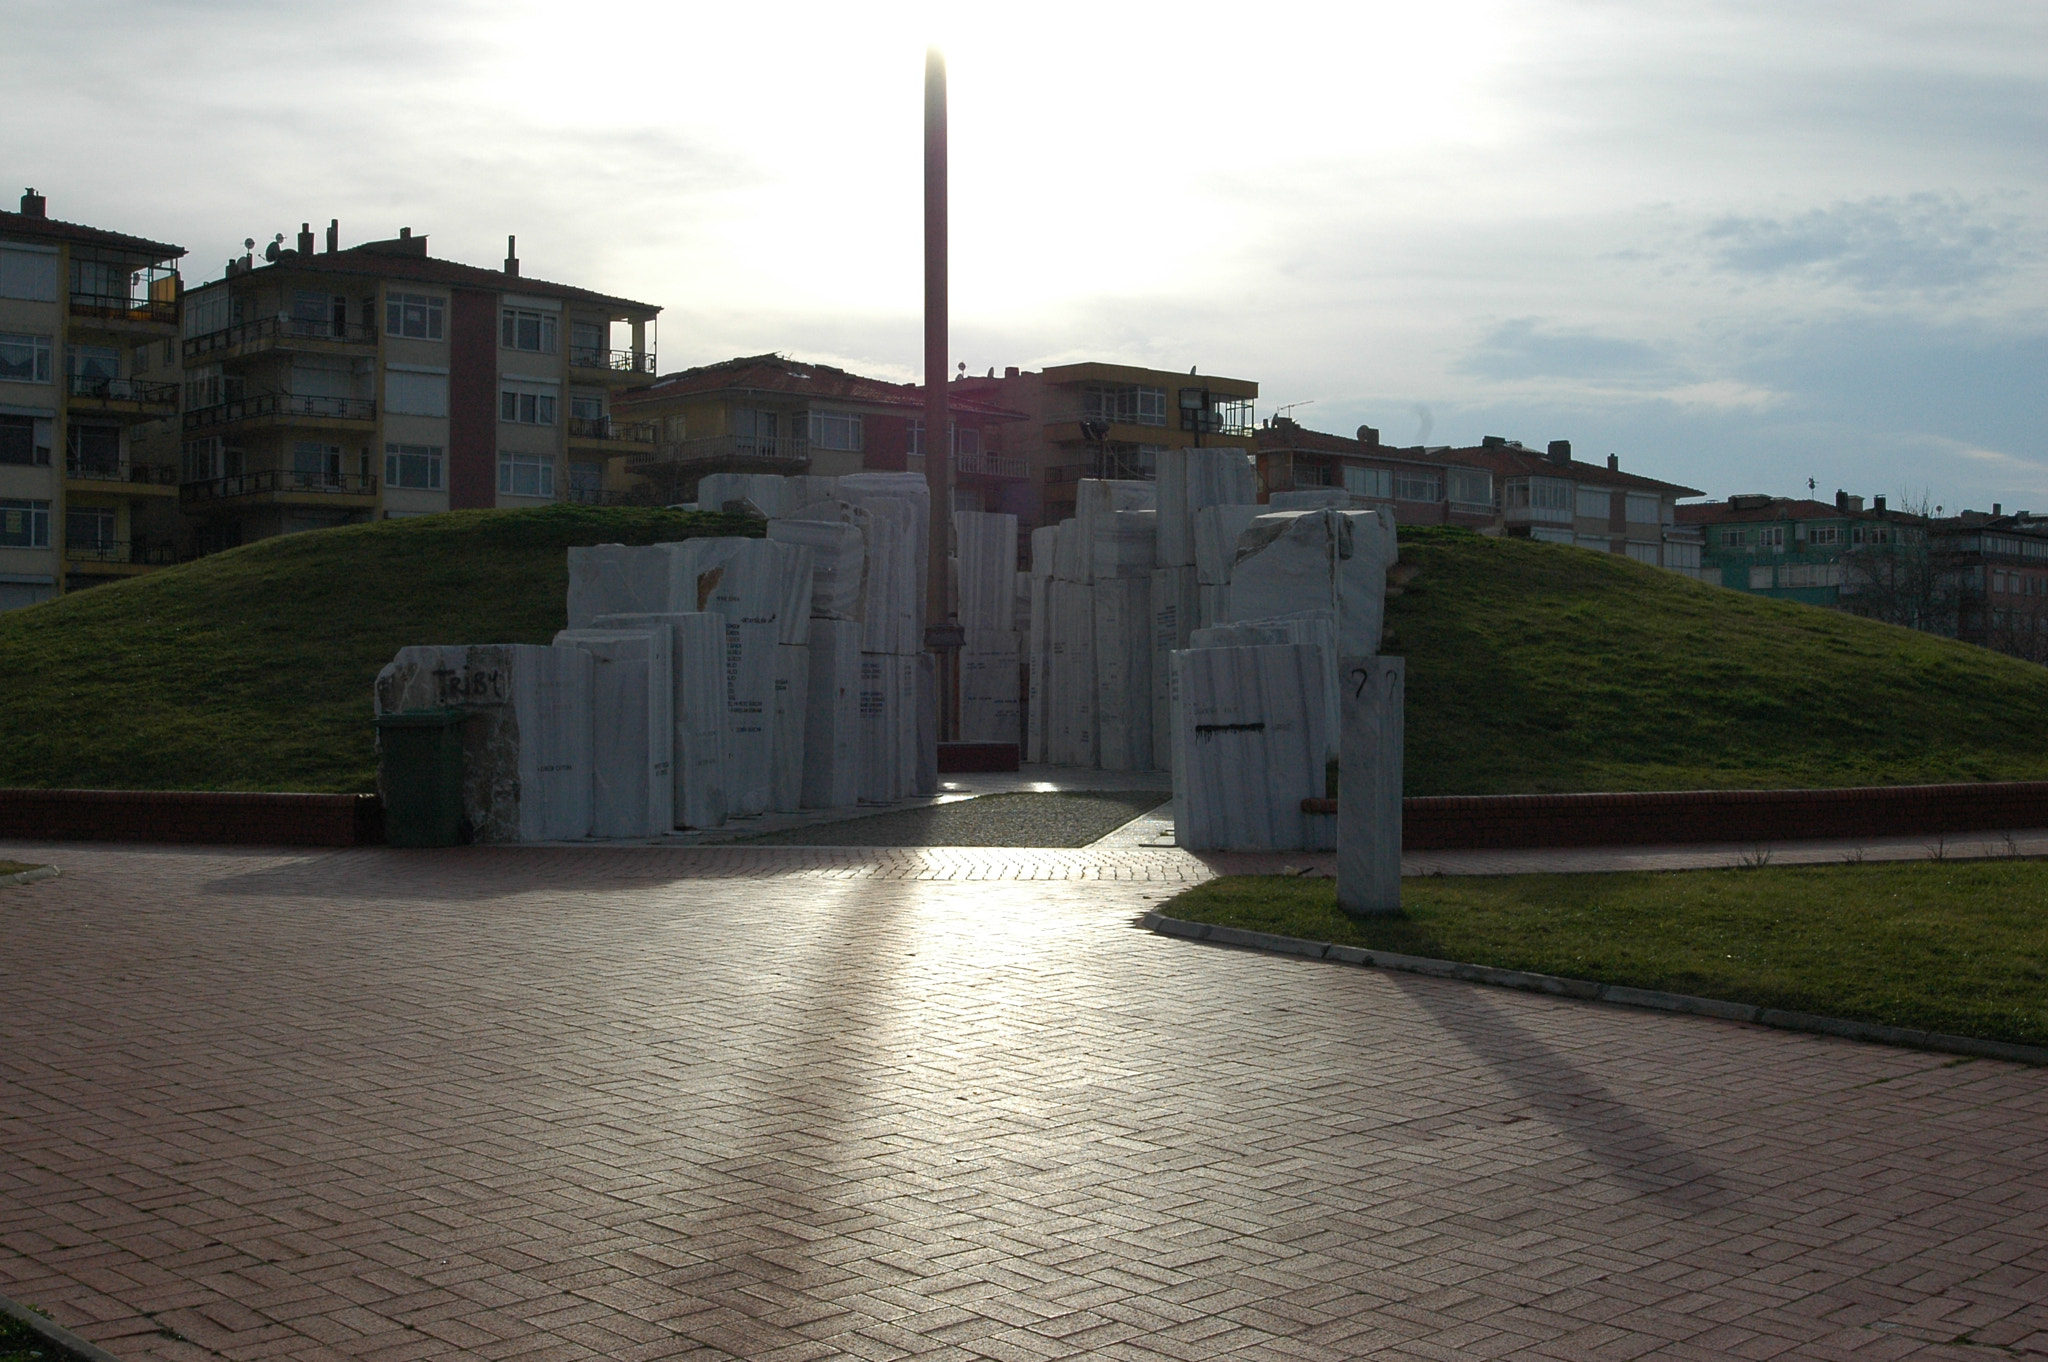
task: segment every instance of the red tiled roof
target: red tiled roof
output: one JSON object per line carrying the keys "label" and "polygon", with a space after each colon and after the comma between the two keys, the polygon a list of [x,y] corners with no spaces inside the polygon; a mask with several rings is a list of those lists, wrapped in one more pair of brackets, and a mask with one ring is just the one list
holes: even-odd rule
{"label": "red tiled roof", "polygon": [[374,244],[300,257],[296,252],[286,252],[277,263],[258,265],[251,274],[272,270],[297,271],[408,280],[588,303],[623,311],[660,312],[660,307],[579,288],[419,254],[394,253],[376,249]]}
{"label": "red tiled roof", "polygon": [[1747,504],[1737,509],[1725,501],[1697,503],[1676,507],[1678,523],[1708,525],[1730,523],[1750,523],[1781,520],[1849,519],[1855,518],[1895,520],[1925,523],[1922,517],[1889,510],[1881,512],[1869,507],[1859,511],[1844,510],[1832,504],[1809,499],[1773,498],[1768,504]]}
{"label": "red tiled roof", "polygon": [[[753,392],[781,394],[918,411],[923,407],[923,386],[916,384],[895,384],[855,374],[833,366],[808,363],[771,353],[736,358],[663,376],[650,385],[620,394],[614,399],[614,410],[681,396]],[[950,410],[1001,420],[1027,420],[1026,414],[949,392]]]}
{"label": "red tiled roof", "polygon": [[53,219],[0,210],[0,236],[23,236],[97,246],[145,255],[153,262],[175,259],[187,254],[183,247]]}
{"label": "red tiled roof", "polygon": [[1351,438],[1310,430],[1290,422],[1260,428],[1256,438],[1261,451],[1322,453],[1357,458],[1482,468],[1503,476],[1560,476],[1591,485],[1657,492],[1674,496],[1700,496],[1700,490],[1578,461],[1559,465],[1540,451],[1512,446],[1489,446],[1465,448],[1369,446]]}

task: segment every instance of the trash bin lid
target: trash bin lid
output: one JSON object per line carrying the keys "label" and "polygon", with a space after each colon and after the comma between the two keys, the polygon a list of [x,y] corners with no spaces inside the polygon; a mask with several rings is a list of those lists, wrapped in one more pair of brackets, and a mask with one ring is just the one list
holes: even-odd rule
{"label": "trash bin lid", "polygon": [[451,708],[441,708],[398,712],[376,716],[372,725],[379,729],[447,728],[458,726],[469,717],[469,711]]}

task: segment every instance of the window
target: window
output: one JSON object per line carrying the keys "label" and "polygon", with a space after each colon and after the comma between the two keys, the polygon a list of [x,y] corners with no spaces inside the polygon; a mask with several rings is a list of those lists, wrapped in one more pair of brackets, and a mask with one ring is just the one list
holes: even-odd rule
{"label": "window", "polygon": [[1659,497],[1650,494],[1628,493],[1626,501],[1626,519],[1628,523],[1643,524],[1659,524],[1661,506]]}
{"label": "window", "polygon": [[66,348],[66,367],[69,374],[84,379],[102,381],[116,379],[120,376],[120,355],[117,348],[74,344]]}
{"label": "window", "polygon": [[606,367],[608,360],[608,326],[585,322],[573,322],[571,326],[571,364],[580,367]]}
{"label": "window", "polygon": [[51,340],[49,336],[17,333],[0,333],[0,380],[43,383],[51,382]]}
{"label": "window", "polygon": [[[963,434],[956,422],[949,419],[948,427],[953,453],[956,457],[962,452],[964,440],[966,452],[976,455],[980,453],[980,431],[976,428],[971,428]],[[924,452],[924,424],[922,418],[912,418],[909,423],[909,454],[914,457],[922,457]]]}
{"label": "window", "polygon": [[1750,568],[1748,574],[1749,590],[1768,590],[1773,588],[1775,568],[1765,565]]}
{"label": "window", "polygon": [[555,469],[552,455],[501,452],[499,456],[499,494],[506,495],[552,498],[554,494]]}
{"label": "window", "polygon": [[579,421],[601,422],[605,417],[604,395],[600,392],[572,389],[570,395],[570,414],[573,419]]}
{"label": "window", "polygon": [[552,313],[516,308],[504,308],[501,321],[502,347],[510,349],[551,354],[557,352],[557,317]]}
{"label": "window", "polygon": [[111,550],[116,541],[116,513],[112,507],[80,507],[66,509],[66,550],[88,550],[101,553]]}
{"label": "window", "polygon": [[1163,426],[1167,424],[1167,394],[1164,388],[1122,384],[1087,384],[1082,390],[1082,413],[1084,417],[1128,424]]}
{"label": "window", "polygon": [[19,415],[0,414],[0,464],[49,467],[52,455],[54,422],[50,419]]}
{"label": "window", "polygon": [[569,473],[569,484],[573,492],[592,493],[600,492],[603,487],[605,469],[603,464],[583,462],[570,464]]}
{"label": "window", "polygon": [[340,445],[298,440],[293,445],[293,481],[296,486],[308,488],[339,488],[342,484],[342,451]]}
{"label": "window", "polygon": [[556,421],[556,395],[550,387],[512,382],[501,388],[501,421],[523,424],[554,425]]}
{"label": "window", "polygon": [[1452,469],[1447,472],[1449,500],[1459,504],[1490,507],[1492,503],[1491,479],[1488,473],[1480,470]]}
{"label": "window", "polygon": [[385,447],[385,481],[388,487],[427,490],[440,490],[442,486],[443,447],[388,442]]}
{"label": "window", "polygon": [[448,416],[449,380],[447,375],[414,372],[391,368],[386,372],[386,410],[392,413],[437,417]]}
{"label": "window", "polygon": [[188,338],[210,334],[227,328],[231,323],[231,293],[225,285],[215,285],[186,293],[183,303],[183,334]]}
{"label": "window", "polygon": [[1393,474],[1389,469],[1346,465],[1343,470],[1343,483],[1345,490],[1355,495],[1390,500],[1393,496]]}
{"label": "window", "polygon": [[1782,549],[1785,543],[1785,530],[1783,525],[1759,528],[1756,540],[1759,547],[1766,547]]}
{"label": "window", "polygon": [[442,340],[445,300],[437,296],[405,292],[392,292],[386,298],[386,332],[387,336],[437,341]]}
{"label": "window", "polygon": [[1836,546],[1842,543],[1842,528],[1836,524],[1830,526],[1813,526],[1808,528],[1807,539],[1809,544],[1816,547]]}
{"label": "window", "polygon": [[1626,544],[1625,549],[1627,556],[1634,560],[1653,566],[1659,566],[1659,545],[1631,541]]}
{"label": "window", "polygon": [[1611,500],[1609,492],[1602,488],[1580,487],[1576,493],[1576,516],[1583,518],[1596,518],[1605,520],[1610,516]]}
{"label": "window", "polygon": [[0,500],[0,547],[29,548],[49,548],[50,502],[46,500]]}
{"label": "window", "polygon": [[981,452],[981,430],[977,427],[962,428],[953,423],[950,423],[954,456],[980,457]]}
{"label": "window", "polygon": [[1571,506],[1572,484],[1566,480],[1544,477],[1532,477],[1524,479],[1510,479],[1505,486],[1507,509],[1524,509],[1562,513],[1568,512]]}
{"label": "window", "polygon": [[109,425],[89,425],[74,423],[67,427],[67,469],[80,477],[121,478],[120,427]]}
{"label": "window", "polygon": [[1745,531],[1740,527],[1723,527],[1719,532],[1719,541],[1725,547],[1740,547],[1744,542]]}
{"label": "window", "polygon": [[845,413],[813,411],[809,415],[809,441],[813,447],[830,450],[859,451],[863,449],[863,431],[862,418],[858,415]]}
{"label": "window", "polygon": [[345,336],[347,332],[347,315],[348,305],[346,297],[299,289],[293,293],[290,314],[290,327],[293,334],[301,336]]}
{"label": "window", "polygon": [[131,296],[131,275],[126,264],[73,257],[70,267],[70,290],[74,298],[90,303],[113,304],[125,307]]}
{"label": "window", "polygon": [[53,303],[57,298],[57,274],[58,256],[53,252],[36,251],[17,247],[0,248],[0,297]]}
{"label": "window", "polygon": [[1443,481],[1441,475],[1431,472],[1402,470],[1396,474],[1395,487],[1397,499],[1410,502],[1435,503],[1443,500]]}
{"label": "window", "polygon": [[151,364],[150,353],[151,347],[147,344],[135,347],[132,353],[131,372],[138,375],[149,372]]}

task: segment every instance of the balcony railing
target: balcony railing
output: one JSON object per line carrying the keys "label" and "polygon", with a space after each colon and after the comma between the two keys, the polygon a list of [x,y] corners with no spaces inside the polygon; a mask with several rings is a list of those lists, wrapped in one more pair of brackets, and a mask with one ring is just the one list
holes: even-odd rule
{"label": "balcony railing", "polygon": [[959,473],[1011,479],[1027,479],[1029,475],[1027,460],[1020,456],[1005,456],[988,453],[955,454],[952,460],[953,466]]}
{"label": "balcony railing", "polygon": [[178,398],[177,384],[135,379],[70,373],[66,379],[69,396],[176,408]]}
{"label": "balcony railing", "polygon": [[180,486],[181,501],[221,500],[271,494],[305,494],[359,497],[375,496],[378,481],[373,477],[291,470],[265,470],[207,480],[184,482]]}
{"label": "balcony railing", "polygon": [[308,319],[285,317],[267,317],[233,325],[216,331],[185,339],[182,346],[183,355],[188,359],[260,342],[315,340],[352,344],[374,344],[374,328],[354,323],[337,324],[329,319]]}
{"label": "balcony railing", "polygon": [[573,439],[613,440],[652,445],[657,442],[657,427],[651,423],[623,422],[607,417],[573,417],[569,418],[568,435]]}
{"label": "balcony railing", "polygon": [[633,456],[632,466],[641,467],[653,464],[682,464],[689,465],[722,462],[748,463],[756,466],[801,469],[809,464],[810,448],[807,440],[793,437],[718,436],[657,444],[650,454]]}
{"label": "balcony railing", "polygon": [[72,314],[125,321],[160,324],[174,324],[178,317],[178,303],[173,299],[138,299],[128,296],[78,292],[74,291],[68,296]]}
{"label": "balcony railing", "polygon": [[569,351],[570,363],[573,368],[598,369],[621,373],[653,375],[657,372],[655,352],[651,350],[614,350],[598,347],[572,345]]}
{"label": "balcony railing", "polygon": [[369,421],[375,419],[375,402],[369,399],[266,392],[251,395],[186,412],[183,425],[186,430],[196,430],[250,420],[269,418]]}
{"label": "balcony railing", "polygon": [[167,545],[157,545],[95,538],[67,540],[64,555],[67,560],[113,564],[160,566],[176,564],[180,559],[174,547]]}
{"label": "balcony railing", "polygon": [[176,485],[179,480],[177,468],[173,465],[134,464],[124,458],[109,459],[71,454],[66,459],[66,476],[73,479],[153,485]]}

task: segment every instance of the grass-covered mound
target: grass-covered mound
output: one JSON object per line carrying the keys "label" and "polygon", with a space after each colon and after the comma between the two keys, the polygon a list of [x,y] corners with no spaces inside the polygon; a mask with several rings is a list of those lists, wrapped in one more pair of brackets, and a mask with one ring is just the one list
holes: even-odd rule
{"label": "grass-covered mound", "polygon": [[0,743],[0,787],[359,791],[373,789],[375,762],[370,725],[372,681],[401,646],[430,643],[548,642],[565,623],[568,547],[608,542],[638,544],[715,534],[759,536],[763,522],[742,517],[636,508],[553,507],[538,510],[461,512],[283,536],[0,616],[0,693],[7,695],[5,741]]}
{"label": "grass-covered mound", "polygon": [[[2048,670],[1978,649],[1817,609],[1744,596],[1601,553],[1448,531],[1406,530],[1402,556],[1421,572],[1390,605],[1388,651],[1409,658],[1408,789],[1409,794],[1849,785],[2048,777]],[[345,791],[372,789],[370,682],[399,647],[416,643],[545,642],[564,624],[567,546],[605,542],[644,543],[704,534],[760,534],[759,520],[646,509],[561,507],[532,511],[465,512],[286,536],[0,616],[0,686],[7,697],[0,786]]]}
{"label": "grass-covered mound", "polygon": [[1484,538],[1457,530],[1402,529],[1402,558],[1421,572],[1389,606],[1386,652],[1408,658],[1407,794],[1418,795],[1563,791],[1836,786],[2048,778],[2048,669],[1974,647],[1821,609],[1715,588],[1617,556],[1523,540]]}
{"label": "grass-covered mound", "polygon": [[2034,1045],[2048,1044],[2048,922],[2039,909],[2048,894],[2048,863],[2036,861],[1944,861],[1640,873],[1425,877],[1403,880],[1401,915],[1354,920],[1337,909],[1334,880],[1263,876],[1213,879],[1159,906],[1172,917],[1420,956],[1680,993],[1822,1015]]}

